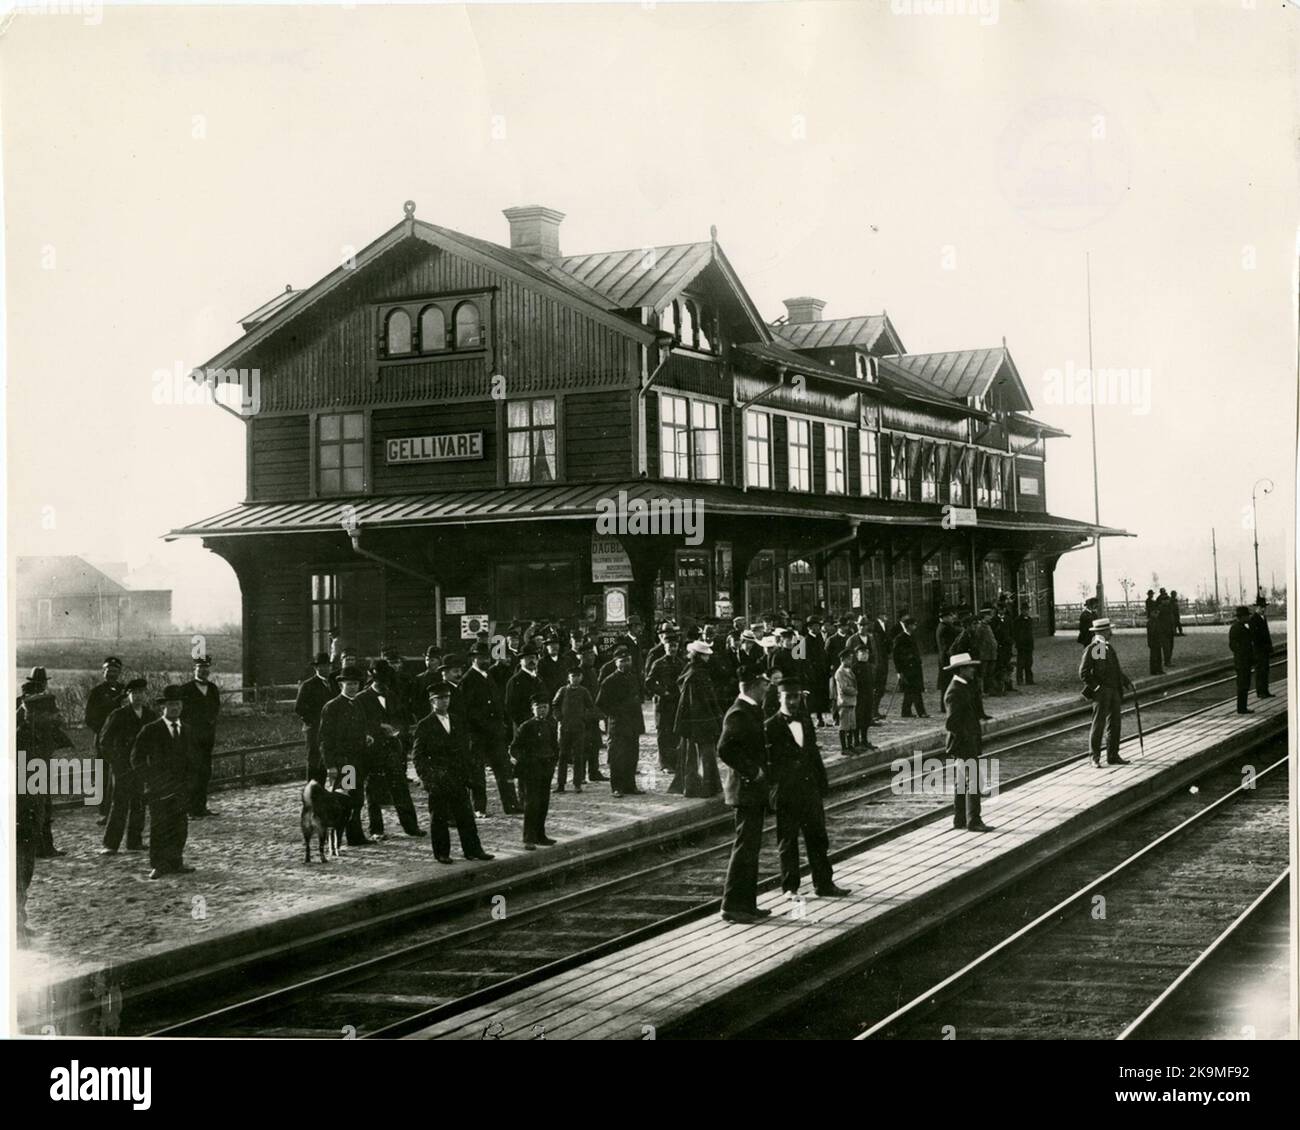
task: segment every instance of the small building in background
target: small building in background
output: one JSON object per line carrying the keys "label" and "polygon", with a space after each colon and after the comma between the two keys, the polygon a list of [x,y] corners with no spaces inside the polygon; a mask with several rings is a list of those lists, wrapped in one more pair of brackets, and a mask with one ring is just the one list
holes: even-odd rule
{"label": "small building in background", "polygon": [[171,620],[172,589],[144,587],[149,578],[130,574],[124,565],[95,565],[80,556],[17,557],[16,572],[16,637],[21,641],[142,638],[174,632]]}

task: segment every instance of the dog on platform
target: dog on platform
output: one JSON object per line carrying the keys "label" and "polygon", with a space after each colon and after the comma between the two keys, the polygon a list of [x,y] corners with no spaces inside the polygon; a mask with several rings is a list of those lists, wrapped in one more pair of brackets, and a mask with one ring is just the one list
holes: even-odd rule
{"label": "dog on platform", "polygon": [[312,840],[316,839],[321,862],[326,863],[329,856],[339,857],[352,805],[352,798],[341,790],[328,790],[322,783],[313,780],[307,783],[302,794],[301,826],[305,851],[305,862],[310,865]]}

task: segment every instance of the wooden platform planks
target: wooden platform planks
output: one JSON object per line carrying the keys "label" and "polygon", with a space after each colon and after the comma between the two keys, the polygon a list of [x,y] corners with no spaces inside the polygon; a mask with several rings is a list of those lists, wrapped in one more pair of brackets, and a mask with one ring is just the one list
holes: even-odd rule
{"label": "wooden platform planks", "polygon": [[773,910],[773,918],[751,926],[730,925],[713,916],[593,961],[486,1006],[433,1025],[409,1038],[646,1039],[697,1010],[858,931],[867,940],[871,926],[893,910],[985,869],[1082,818],[1108,800],[1142,792],[1160,776],[1198,758],[1233,737],[1277,726],[1287,712],[1285,697],[1256,705],[1251,717],[1237,716],[1231,701],[1148,736],[1141,754],[1135,737],[1121,748],[1132,765],[1096,769],[1086,760],[984,802],[984,817],[996,829],[987,836],[958,832],[942,819],[836,864],[836,882],[853,890],[847,899],[823,899],[810,894],[799,904],[774,891],[762,895],[759,903]]}

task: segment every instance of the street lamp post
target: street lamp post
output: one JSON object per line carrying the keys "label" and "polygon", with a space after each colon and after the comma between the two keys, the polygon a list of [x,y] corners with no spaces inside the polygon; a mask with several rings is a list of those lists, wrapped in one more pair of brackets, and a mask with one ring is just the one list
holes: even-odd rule
{"label": "street lamp post", "polygon": [[1254,556],[1255,574],[1257,597],[1262,595],[1260,580],[1258,545],[1258,529],[1256,505],[1256,492],[1262,484],[1267,484],[1264,488],[1264,494],[1270,494],[1274,488],[1273,480],[1266,478],[1261,478],[1254,485],[1252,489],[1252,525]]}

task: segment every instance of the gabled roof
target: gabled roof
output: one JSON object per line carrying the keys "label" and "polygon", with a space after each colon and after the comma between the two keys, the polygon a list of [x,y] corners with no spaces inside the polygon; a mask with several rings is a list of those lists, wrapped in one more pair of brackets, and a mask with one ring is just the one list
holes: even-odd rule
{"label": "gabled roof", "polygon": [[[356,254],[352,261],[335,269],[308,288],[291,293],[276,307],[255,323],[249,331],[200,367],[218,370],[231,369],[241,356],[343,285],[356,279],[362,270],[405,241],[415,239],[459,255],[541,290],[606,326],[649,346],[656,339],[654,330],[614,313],[606,298],[544,260],[414,218],[412,213]],[[267,304],[252,313],[265,312]]]}
{"label": "gabled roof", "polygon": [[679,294],[713,259],[712,242],[696,242],[630,250],[593,253],[566,257],[556,260],[556,266],[578,281],[603,295],[613,309],[629,309],[639,307],[661,308]]}
{"label": "gabled roof", "polygon": [[1009,381],[1011,389],[1008,406],[1014,410],[1032,410],[1032,404],[1005,345],[995,348],[924,354],[902,354],[881,359],[880,368],[904,374],[961,401],[969,397],[985,395],[996,381]]}
{"label": "gabled roof", "polygon": [[763,342],[771,341],[773,336],[716,240],[564,257],[554,261],[554,266],[582,285],[602,295],[611,310],[625,310],[644,307],[660,310],[677,297],[708,267],[717,266]]}
{"label": "gabled roof", "polygon": [[251,312],[239,319],[241,326],[247,331],[264,321],[293,298],[299,291],[294,290],[291,285],[286,285],[285,290]]}
{"label": "gabled roof", "polygon": [[16,558],[16,587],[19,594],[26,597],[61,595],[108,594],[120,594],[129,591],[123,585],[79,556],[38,556]]}
{"label": "gabled roof", "polygon": [[813,349],[850,346],[869,351],[882,340],[891,347],[893,353],[904,353],[904,347],[887,315],[878,314],[828,320],[773,324],[774,332],[797,349]]}

